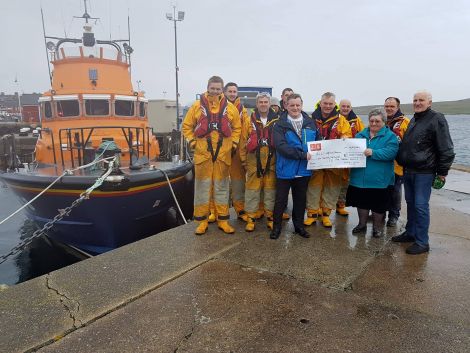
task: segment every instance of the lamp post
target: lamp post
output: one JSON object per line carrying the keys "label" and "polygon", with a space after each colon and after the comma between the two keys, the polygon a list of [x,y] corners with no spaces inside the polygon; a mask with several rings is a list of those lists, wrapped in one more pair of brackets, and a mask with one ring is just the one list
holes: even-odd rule
{"label": "lamp post", "polygon": [[14,82],[16,83],[18,90],[18,111],[20,116],[20,120],[22,123],[23,119],[22,108],[21,102],[21,98],[20,85],[17,77],[15,77],[15,81]]}
{"label": "lamp post", "polygon": [[[178,74],[179,70],[177,56],[177,27],[176,23],[179,21],[183,21],[185,13],[182,11],[176,11],[176,6],[173,6],[173,14],[169,13],[165,14],[167,19],[174,22],[175,54],[175,67],[176,89],[176,127],[177,131],[179,127],[179,89]],[[183,161],[184,141],[184,137],[180,128],[180,147],[179,162]]]}
{"label": "lamp post", "polygon": [[175,46],[174,44],[175,50],[175,67],[176,89],[176,128],[179,129],[179,88],[178,73],[179,71],[177,55],[177,27],[176,23],[179,21],[183,21],[184,19],[185,12],[181,11],[176,11],[176,6],[173,6],[173,14],[169,13],[165,14],[167,19],[174,22],[174,38]]}

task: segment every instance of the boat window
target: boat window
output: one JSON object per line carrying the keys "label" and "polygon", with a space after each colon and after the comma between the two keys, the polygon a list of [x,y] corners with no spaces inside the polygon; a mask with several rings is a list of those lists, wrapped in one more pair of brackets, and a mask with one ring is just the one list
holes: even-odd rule
{"label": "boat window", "polygon": [[109,100],[101,99],[87,99],[89,100],[85,100],[85,107],[86,115],[91,116],[108,116],[109,114]]}
{"label": "boat window", "polygon": [[52,118],[52,109],[51,102],[49,101],[45,102],[42,102],[43,113],[45,118],[49,119]]}
{"label": "boat window", "polygon": [[144,102],[139,102],[139,116],[141,117],[145,117],[146,111],[146,103]]}
{"label": "boat window", "polygon": [[73,117],[78,116],[80,115],[79,104],[78,100],[58,100],[57,102],[56,100],[57,116],[60,117]]}
{"label": "boat window", "polygon": [[115,100],[115,115],[120,116],[134,116],[134,110],[135,108],[134,101],[122,100]]}

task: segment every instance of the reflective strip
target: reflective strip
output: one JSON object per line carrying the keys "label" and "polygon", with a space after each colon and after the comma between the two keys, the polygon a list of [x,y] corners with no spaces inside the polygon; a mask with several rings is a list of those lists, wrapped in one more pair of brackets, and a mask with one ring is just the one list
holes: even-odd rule
{"label": "reflective strip", "polygon": [[78,95],[56,95],[52,97],[54,101],[73,100],[78,100]]}
{"label": "reflective strip", "polygon": [[111,96],[112,95],[100,94],[83,94],[83,99],[94,100],[110,100]]}
{"label": "reflective strip", "polygon": [[138,97],[138,100],[142,102],[148,102],[148,99],[143,97]]}
{"label": "reflective strip", "polygon": [[135,96],[116,95],[114,96],[115,100],[119,100],[132,101],[137,101],[137,97]]}
{"label": "reflective strip", "polygon": [[194,220],[198,221],[202,221],[207,219],[207,216],[199,216],[201,217],[194,216]]}
{"label": "reflective strip", "polygon": [[43,97],[39,97],[38,102],[52,101],[50,100],[52,99],[51,96],[41,96]]}

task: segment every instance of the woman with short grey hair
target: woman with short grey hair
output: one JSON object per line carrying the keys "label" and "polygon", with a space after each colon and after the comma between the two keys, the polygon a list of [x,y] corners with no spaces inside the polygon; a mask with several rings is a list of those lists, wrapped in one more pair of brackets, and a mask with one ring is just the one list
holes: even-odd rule
{"label": "woman with short grey hair", "polygon": [[394,160],[399,147],[396,135],[385,125],[386,119],[386,115],[384,111],[380,109],[374,109],[369,114],[369,126],[357,134],[354,138],[361,138],[366,139],[367,147],[363,153],[366,157],[366,168],[352,168],[350,174],[350,184],[347,191],[346,202],[347,206],[353,206],[357,208],[359,223],[352,231],[354,233],[360,233],[367,231],[367,218],[371,209],[373,217],[373,237],[382,237],[384,215],[390,204],[391,197],[388,186],[394,184]]}

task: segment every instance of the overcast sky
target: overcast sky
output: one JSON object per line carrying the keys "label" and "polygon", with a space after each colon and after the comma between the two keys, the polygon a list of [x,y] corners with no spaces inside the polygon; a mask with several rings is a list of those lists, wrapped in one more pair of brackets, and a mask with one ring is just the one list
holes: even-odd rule
{"label": "overcast sky", "polygon": [[[428,89],[433,95],[434,101],[461,99],[470,97],[469,65],[470,61],[470,2],[466,0],[400,0],[392,1],[368,0],[292,1],[231,0],[181,0],[177,2],[158,0],[91,0],[90,15],[101,18],[94,28],[98,39],[121,38],[127,35],[127,14],[131,18],[133,85],[139,79],[148,99],[162,98],[175,99],[174,46],[173,23],[165,19],[165,13],[171,12],[174,4],[186,13],[184,21],[178,23],[178,58],[180,69],[180,93],[182,103],[190,103],[197,93],[204,92],[210,75],[219,75],[226,81],[234,81],[241,85],[264,85],[273,87],[275,96],[279,97],[283,87],[291,87],[303,96],[305,109],[310,110],[323,92],[330,91],[336,93],[338,99],[349,98],[354,105],[382,104],[385,97],[398,96],[404,102],[410,102],[415,90]],[[81,37],[82,21],[71,17],[83,13],[83,0],[0,0],[1,24],[0,91],[44,92],[49,88],[40,12],[41,3],[45,14],[47,35]],[[17,74],[19,84],[13,83]]]}

